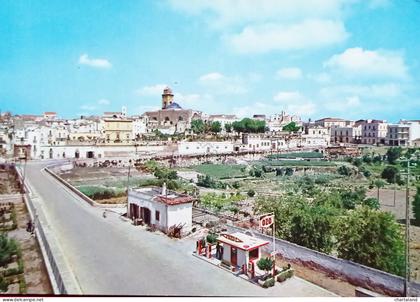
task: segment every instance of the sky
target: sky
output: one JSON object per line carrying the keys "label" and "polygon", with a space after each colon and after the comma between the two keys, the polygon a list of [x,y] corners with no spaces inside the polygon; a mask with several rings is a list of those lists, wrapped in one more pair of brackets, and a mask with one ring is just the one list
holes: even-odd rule
{"label": "sky", "polygon": [[161,94],[164,87],[170,86],[175,94],[175,99],[183,108],[199,110],[211,114],[235,114],[241,117],[257,114],[271,115],[283,111],[299,115],[305,120],[327,117],[340,117],[355,120],[373,118],[397,122],[401,119],[420,119],[420,1],[416,0],[209,0],[112,0],[0,0],[0,110],[21,114],[39,114],[45,111],[56,111],[61,117],[74,118],[83,115],[101,114],[105,111],[118,111],[125,105],[131,116],[161,107]]}

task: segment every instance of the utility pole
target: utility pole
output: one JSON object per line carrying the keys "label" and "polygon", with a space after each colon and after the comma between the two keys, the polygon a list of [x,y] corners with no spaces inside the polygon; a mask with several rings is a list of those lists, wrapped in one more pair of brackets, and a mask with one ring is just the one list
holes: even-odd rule
{"label": "utility pole", "polygon": [[410,160],[411,159],[407,158],[407,169],[406,190],[406,215],[405,242],[405,276],[405,280],[404,291],[405,297],[409,297],[409,290],[408,286],[410,278],[410,273],[409,250],[410,234],[409,230],[410,224],[410,209],[409,204],[410,206],[409,193],[409,188],[410,166]]}
{"label": "utility pole", "polygon": [[131,160],[130,158],[128,168],[127,185],[127,218],[129,218],[130,211],[129,206],[128,196],[129,194],[129,189],[130,173],[131,164]]}

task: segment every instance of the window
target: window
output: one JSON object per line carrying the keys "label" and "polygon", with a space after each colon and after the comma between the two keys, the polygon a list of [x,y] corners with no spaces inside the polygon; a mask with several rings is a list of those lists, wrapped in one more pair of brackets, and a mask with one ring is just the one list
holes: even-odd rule
{"label": "window", "polygon": [[155,211],[155,219],[156,221],[160,221],[160,212],[159,211]]}
{"label": "window", "polygon": [[249,251],[249,258],[252,259],[258,259],[259,255],[259,250],[257,247],[256,249]]}

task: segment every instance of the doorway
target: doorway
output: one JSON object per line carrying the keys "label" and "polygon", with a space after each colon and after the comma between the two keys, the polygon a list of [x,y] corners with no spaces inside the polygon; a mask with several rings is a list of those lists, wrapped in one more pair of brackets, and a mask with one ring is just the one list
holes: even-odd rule
{"label": "doorway", "polygon": [[233,247],[231,247],[231,265],[235,267],[237,266],[237,248]]}
{"label": "doorway", "polygon": [[144,207],[142,207],[141,210],[141,218],[143,219],[144,223],[150,225],[151,213],[151,212],[148,208]]}

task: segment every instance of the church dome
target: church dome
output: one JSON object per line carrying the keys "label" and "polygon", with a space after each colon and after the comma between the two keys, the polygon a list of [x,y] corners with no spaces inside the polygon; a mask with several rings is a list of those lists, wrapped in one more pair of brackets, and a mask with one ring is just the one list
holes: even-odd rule
{"label": "church dome", "polygon": [[167,107],[165,108],[168,109],[182,109],[182,108],[178,103],[174,102],[172,103]]}

